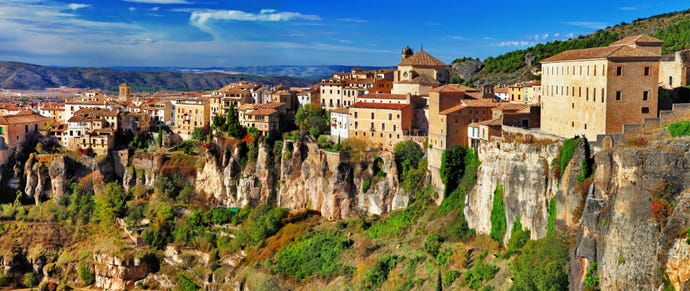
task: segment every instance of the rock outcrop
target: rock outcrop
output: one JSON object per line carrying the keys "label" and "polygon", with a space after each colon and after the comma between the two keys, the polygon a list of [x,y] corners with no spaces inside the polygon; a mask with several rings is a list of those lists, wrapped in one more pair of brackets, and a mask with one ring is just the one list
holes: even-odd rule
{"label": "rock outcrop", "polygon": [[97,254],[93,255],[94,262],[95,286],[104,290],[118,290],[133,289],[136,281],[146,278],[151,270],[151,266],[147,262],[146,258],[136,258],[125,260],[105,254]]}

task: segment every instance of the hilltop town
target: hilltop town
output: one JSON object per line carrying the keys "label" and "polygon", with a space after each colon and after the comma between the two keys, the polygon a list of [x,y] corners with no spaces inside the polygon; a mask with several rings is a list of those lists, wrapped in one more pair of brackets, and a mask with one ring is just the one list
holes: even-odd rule
{"label": "hilltop town", "polygon": [[391,290],[467,289],[564,290],[688,288],[690,281],[690,178],[690,140],[682,135],[690,135],[690,49],[662,55],[662,41],[647,35],[633,35],[601,47],[565,51],[539,61],[538,80],[514,84],[487,84],[477,88],[451,83],[450,66],[424,50],[403,48],[396,68],[340,72],[304,88],[239,81],[211,91],[135,92],[136,84],[120,83],[118,92],[61,88],[0,102],[0,202],[0,261],[5,268],[0,274],[0,288],[36,287],[42,290],[69,290],[73,287],[104,289],[195,290],[372,289]]}
{"label": "hilltop town", "polygon": [[242,127],[256,129],[261,136],[280,136],[289,131],[303,129],[294,120],[299,111],[307,106],[327,123],[310,135],[315,139],[322,135],[337,144],[349,138],[361,140],[371,149],[390,151],[400,142],[410,140],[427,150],[433,184],[442,189],[439,173],[442,153],[454,146],[479,149],[481,144],[502,136],[505,130],[520,128],[564,138],[583,136],[600,149],[605,137],[608,142],[658,119],[686,109],[682,104],[670,105],[666,101],[660,109],[659,90],[671,90],[688,86],[690,58],[686,50],[661,58],[662,41],[646,35],[638,35],[624,38],[605,47],[567,51],[543,60],[540,73],[542,80],[504,86],[490,85],[474,88],[450,83],[449,66],[422,49],[416,53],[408,47],[403,49],[397,68],[365,71],[356,68],[349,72],[338,73],[308,88],[291,88],[244,82],[233,83],[214,91],[141,93],[131,91],[131,86],[125,83],[120,85],[118,94],[90,91],[67,95],[49,101],[7,102],[0,105],[0,161],[5,162],[14,147],[29,139],[54,142],[64,149],[99,155],[129,147],[135,138],[151,143],[161,130],[168,146],[194,138],[208,140],[219,134],[220,120],[234,114]]}

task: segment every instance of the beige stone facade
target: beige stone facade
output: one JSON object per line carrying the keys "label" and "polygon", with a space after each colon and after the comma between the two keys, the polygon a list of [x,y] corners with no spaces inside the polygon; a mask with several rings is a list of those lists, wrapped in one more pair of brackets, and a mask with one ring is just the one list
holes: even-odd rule
{"label": "beige stone facade", "polygon": [[[623,125],[643,123],[645,118],[653,118],[657,116],[658,93],[657,88],[660,56],[647,37],[644,46],[615,43],[607,47],[567,51],[542,61],[542,101],[541,130],[567,138],[582,134],[591,140],[596,140],[598,134],[621,134]],[[661,41],[655,43],[660,49]]]}
{"label": "beige stone facade", "polygon": [[210,124],[210,109],[208,100],[200,99],[181,99],[176,102],[175,111],[175,123],[174,132],[185,139],[190,139],[195,128],[201,128]]}
{"label": "beige stone facade", "polygon": [[348,134],[350,138],[359,138],[366,141],[373,146],[386,148],[392,150],[395,145],[401,141],[405,140],[405,136],[409,134],[411,130],[414,117],[414,110],[413,105],[407,104],[396,104],[378,103],[358,102],[349,107],[349,130]]}
{"label": "beige stone facade", "polygon": [[22,111],[12,115],[0,116],[0,147],[7,147],[11,148],[26,140],[27,137],[32,134],[38,134],[45,131],[53,120],[30,111]]}
{"label": "beige stone facade", "polygon": [[684,87],[690,85],[690,50],[683,50],[675,53],[672,58],[664,59],[660,62],[659,75],[659,85],[667,89],[671,89],[679,87]]}

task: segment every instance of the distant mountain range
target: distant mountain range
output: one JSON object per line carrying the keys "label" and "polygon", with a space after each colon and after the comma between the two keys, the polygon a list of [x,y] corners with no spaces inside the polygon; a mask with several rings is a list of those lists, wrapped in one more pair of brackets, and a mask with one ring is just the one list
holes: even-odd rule
{"label": "distant mountain range", "polygon": [[[103,89],[109,91],[116,91],[120,83],[127,82],[132,86],[133,91],[177,90],[181,91],[218,89],[230,83],[242,80],[272,84],[282,84],[290,87],[294,86],[303,87],[311,85],[336,72],[350,71],[354,66],[327,65],[323,66],[263,66],[192,68],[162,67],[123,67],[101,68],[72,68],[43,66],[16,62],[0,62],[0,89],[38,90],[63,86],[77,88]],[[380,67],[360,67],[365,70],[376,69]]]}

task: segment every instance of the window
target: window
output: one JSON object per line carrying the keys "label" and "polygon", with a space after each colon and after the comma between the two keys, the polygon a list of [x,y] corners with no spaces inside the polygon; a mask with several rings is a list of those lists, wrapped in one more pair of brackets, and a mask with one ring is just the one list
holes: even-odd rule
{"label": "window", "polygon": [[393,131],[396,131],[396,126],[394,123],[393,127]]}
{"label": "window", "polygon": [[357,118],[358,116],[358,114],[355,110],[354,117]]}
{"label": "window", "polygon": [[586,131],[587,127],[587,124],[584,124],[584,128]]}
{"label": "window", "polygon": [[374,117],[374,112],[372,112],[371,114],[371,118],[373,121]]}
{"label": "window", "polygon": [[574,127],[574,122],[571,122],[571,127]]}
{"label": "window", "polygon": [[650,67],[649,69],[649,67],[645,67],[644,70],[644,76],[649,76]]}
{"label": "window", "polygon": [[571,103],[571,108],[574,109],[574,103]]}
{"label": "window", "polygon": [[390,121],[391,119],[392,121],[392,113],[389,113],[389,117],[388,115]]}
{"label": "window", "polygon": [[649,107],[642,107],[641,110],[642,113],[644,114],[649,113]]}
{"label": "window", "polygon": [[385,123],[380,124],[382,125],[381,128],[382,131],[385,131]]}
{"label": "window", "polygon": [[354,124],[355,129],[359,128],[358,127],[358,123],[356,120]]}
{"label": "window", "polygon": [[621,99],[621,91],[616,91],[616,101],[620,101]]}
{"label": "window", "polygon": [[593,70],[593,75],[596,76],[597,75],[596,70],[596,65],[594,65]]}
{"label": "window", "polygon": [[650,91],[644,91],[643,94],[643,101],[647,101],[648,100],[649,92]]}
{"label": "window", "polygon": [[602,98],[601,101],[603,104],[605,97],[605,90],[603,87],[601,90],[601,94]]}
{"label": "window", "polygon": [[622,76],[622,66],[618,66],[617,68],[616,66],[616,76]]}
{"label": "window", "polygon": [[673,86],[673,81],[672,83],[673,79],[672,76],[669,76],[669,86]]}
{"label": "window", "polygon": [[582,91],[580,86],[579,88],[578,86],[578,97],[582,97],[581,91]]}

